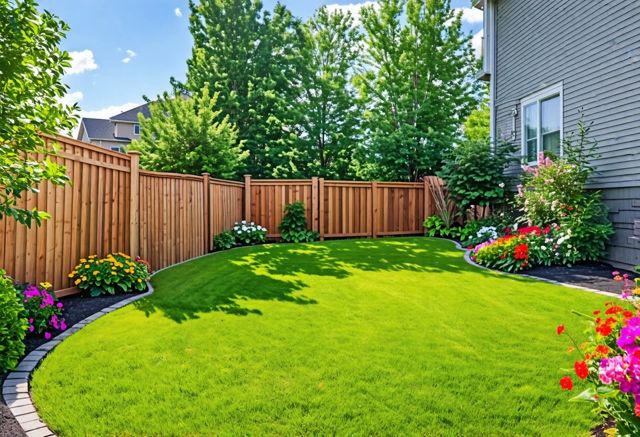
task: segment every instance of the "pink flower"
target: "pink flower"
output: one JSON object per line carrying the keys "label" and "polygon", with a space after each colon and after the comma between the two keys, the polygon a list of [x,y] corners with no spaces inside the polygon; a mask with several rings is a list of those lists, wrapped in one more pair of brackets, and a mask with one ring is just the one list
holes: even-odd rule
{"label": "pink flower", "polygon": [[47,332],[44,333],[44,338],[47,340],[51,339],[52,336],[51,333]]}
{"label": "pink flower", "polygon": [[64,319],[62,319],[60,323],[60,330],[64,331],[68,328],[67,327],[66,323]]}
{"label": "pink flower", "polygon": [[33,325],[29,325],[29,328],[28,329],[30,333],[34,332],[35,329]]}
{"label": "pink flower", "polygon": [[620,332],[620,335],[617,341],[617,345],[628,353],[631,354],[639,348],[637,341],[640,336],[640,317],[633,317],[627,321],[626,326],[623,327]]}
{"label": "pink flower", "polygon": [[61,309],[63,308],[63,304],[60,302],[58,302],[56,306]]}
{"label": "pink flower", "polygon": [[40,296],[40,292],[38,288],[37,287],[33,285],[29,285],[23,292],[25,299],[29,299],[31,298]]}

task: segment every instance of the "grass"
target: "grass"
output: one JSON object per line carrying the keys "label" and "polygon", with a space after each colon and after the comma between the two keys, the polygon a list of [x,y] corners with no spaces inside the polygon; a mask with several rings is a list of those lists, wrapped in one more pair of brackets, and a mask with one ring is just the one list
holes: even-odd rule
{"label": "grass", "polygon": [[585,436],[594,422],[587,405],[566,402],[570,395],[559,390],[560,369],[571,365],[565,338],[555,336],[555,326],[563,321],[574,333],[582,332],[583,323],[569,312],[573,309],[587,312],[602,304],[605,297],[528,279],[480,270],[466,264],[461,253],[448,241],[420,238],[336,241],[301,245],[269,245],[218,253],[163,271],[154,277],[155,295],[103,317],[62,343],[35,372],[32,383],[34,402],[45,421],[61,436],[96,435],[470,435]]}

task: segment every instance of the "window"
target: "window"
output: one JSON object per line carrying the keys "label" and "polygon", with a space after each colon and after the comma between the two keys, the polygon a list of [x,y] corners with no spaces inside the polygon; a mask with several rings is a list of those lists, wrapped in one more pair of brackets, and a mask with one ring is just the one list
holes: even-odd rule
{"label": "window", "polygon": [[522,113],[522,154],[528,163],[536,163],[540,152],[550,153],[557,156],[562,156],[562,144],[563,106],[562,83],[542,91],[521,101]]}
{"label": "window", "polygon": [[110,150],[118,152],[122,152],[122,147],[118,146],[112,146],[111,145]]}
{"label": "window", "polygon": [[140,125],[138,124],[134,124],[134,134],[136,135],[140,135]]}

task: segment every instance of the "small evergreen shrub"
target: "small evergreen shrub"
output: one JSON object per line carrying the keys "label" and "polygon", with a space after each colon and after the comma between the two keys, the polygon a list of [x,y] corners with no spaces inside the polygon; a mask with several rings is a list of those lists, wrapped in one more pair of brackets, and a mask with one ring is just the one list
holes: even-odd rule
{"label": "small evergreen shrub", "polygon": [[226,250],[234,247],[236,243],[236,239],[234,233],[230,231],[224,231],[217,235],[213,237],[213,245],[215,249],[220,250]]}
{"label": "small evergreen shrub", "polygon": [[305,206],[303,202],[297,201],[286,205],[283,219],[279,226],[279,230],[281,234],[282,241],[295,243],[315,241],[319,236],[318,232],[314,232],[307,229]]}
{"label": "small evergreen shrub", "polygon": [[113,253],[100,260],[96,255],[91,255],[87,259],[81,258],[80,262],[68,276],[74,280],[74,284],[82,290],[87,291],[94,297],[106,293],[112,294],[139,291],[143,291],[147,288],[146,281],[149,276],[147,265],[144,261],[132,261],[128,255],[121,253]]}
{"label": "small evergreen shrub", "polygon": [[5,372],[14,368],[25,351],[24,339],[28,326],[24,308],[10,278],[6,276],[4,271],[0,269],[0,372]]}

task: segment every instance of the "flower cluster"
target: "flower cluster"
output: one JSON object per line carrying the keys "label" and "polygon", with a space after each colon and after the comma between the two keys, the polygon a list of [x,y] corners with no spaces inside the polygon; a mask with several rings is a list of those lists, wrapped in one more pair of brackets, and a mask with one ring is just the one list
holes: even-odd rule
{"label": "flower cluster", "polygon": [[67,329],[66,320],[62,317],[63,311],[63,304],[57,300],[54,294],[51,290],[52,286],[47,282],[43,282],[37,285],[29,284],[21,291],[28,324],[28,333],[41,334],[48,340],[52,337],[55,331],[63,331]]}
{"label": "flower cluster", "polygon": [[266,241],[267,233],[267,229],[264,227],[253,222],[248,222],[244,220],[235,224],[232,231],[234,233],[237,243],[248,245],[263,243]]}
{"label": "flower cluster", "polygon": [[529,264],[529,246],[524,235],[511,234],[478,245],[473,249],[471,257],[472,259],[482,265],[506,271],[513,272],[527,268]]}
{"label": "flower cluster", "polygon": [[[613,272],[614,279],[623,283],[623,293],[625,300],[619,304],[612,302],[606,302],[604,308],[593,311],[592,315],[581,315],[589,319],[591,327],[589,340],[579,345],[576,341],[566,330],[562,324],[555,331],[559,335],[568,335],[572,344],[568,352],[579,352],[580,360],[574,362],[574,372],[576,377],[589,383],[588,387],[573,399],[598,403],[603,412],[614,419],[619,435],[640,435],[640,310],[640,301],[636,298],[640,291],[627,274],[622,275],[618,272]],[[564,390],[573,390],[574,384],[572,377],[567,374],[560,379],[560,387]]]}
{"label": "flower cluster", "polygon": [[148,262],[140,259],[132,260],[128,255],[119,252],[110,254],[100,260],[95,254],[81,259],[79,263],[68,276],[79,289],[90,292],[91,296],[97,296],[106,293],[113,294],[120,292],[144,291],[146,287],[146,281],[149,277]]}

